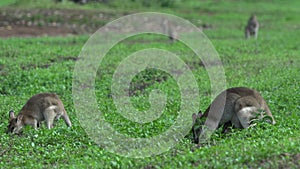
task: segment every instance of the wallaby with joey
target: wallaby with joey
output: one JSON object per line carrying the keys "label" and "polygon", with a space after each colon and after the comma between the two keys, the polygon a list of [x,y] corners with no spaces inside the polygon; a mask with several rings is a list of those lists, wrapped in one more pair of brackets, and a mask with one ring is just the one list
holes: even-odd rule
{"label": "wallaby with joey", "polygon": [[61,117],[62,117],[68,127],[72,126],[71,122],[62,102],[58,96],[58,95],[51,93],[40,93],[31,97],[22,108],[18,115],[16,117],[13,110],[12,112],[12,109],[9,113],[9,122],[8,129],[7,133],[19,134],[21,130],[25,125],[29,125],[36,129],[39,127],[41,122],[45,120],[46,126],[49,129],[53,128],[53,124],[55,120],[56,121]]}
{"label": "wallaby with joey", "polygon": [[251,15],[251,16],[248,20],[247,24],[245,28],[245,38],[247,39],[251,37],[249,36],[254,36],[255,39],[257,39],[258,35],[259,27],[259,23],[257,19],[256,15]]}
{"label": "wallaby with joey", "polygon": [[[193,119],[193,125],[192,130],[193,134],[194,142],[197,143],[207,140],[207,132],[212,131],[224,125],[224,131],[226,131],[227,127],[231,126],[242,129],[247,128],[251,125],[251,121],[258,119],[265,119],[265,117],[268,117],[271,124],[276,124],[275,120],[266,102],[263,98],[258,91],[249,88],[243,87],[237,87],[233,88],[230,88],[220,93],[214,100],[204,113],[200,112],[197,114],[194,113],[192,117]],[[206,119],[204,126],[203,125],[203,119]]]}

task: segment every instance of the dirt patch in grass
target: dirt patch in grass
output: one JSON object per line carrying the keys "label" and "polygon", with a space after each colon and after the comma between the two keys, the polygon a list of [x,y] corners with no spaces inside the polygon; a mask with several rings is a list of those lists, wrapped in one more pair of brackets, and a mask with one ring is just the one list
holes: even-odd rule
{"label": "dirt patch in grass", "polygon": [[0,14],[0,37],[23,37],[46,36],[62,36],[76,34],[86,34],[95,32],[99,28],[109,21],[123,14],[108,13],[92,10],[65,9],[26,9],[2,8]]}
{"label": "dirt patch in grass", "polygon": [[[20,67],[23,71],[24,70],[36,69],[38,68],[42,69],[46,69],[50,67],[52,65],[57,62],[66,61],[74,61],[78,60],[78,57],[73,56],[69,56],[65,57],[61,56],[62,57],[59,57],[55,59],[49,59],[50,63],[40,64],[32,64],[34,63],[26,64],[21,64]],[[1,72],[1,64],[0,66],[0,74]]]}
{"label": "dirt patch in grass", "polygon": [[300,153],[294,154],[287,153],[283,153],[279,155],[271,158],[265,159],[259,161],[253,165],[251,165],[250,163],[249,168],[257,168],[258,166],[264,168],[274,168],[274,166],[278,166],[275,168],[282,168],[286,169],[293,168],[300,168]]}
{"label": "dirt patch in grass", "polygon": [[[102,26],[109,22],[122,16],[130,14],[131,13],[114,11],[115,12],[105,12],[97,10],[68,9],[30,9],[8,8],[0,8],[0,37],[8,38],[9,37],[24,37],[47,36],[59,36],[83,34],[89,34],[93,33],[97,30]],[[199,25],[199,29],[212,29],[212,25],[206,24]],[[148,43],[148,41],[140,41],[143,43]],[[151,26],[157,26],[156,24]]]}
{"label": "dirt patch in grass", "polygon": [[147,88],[155,84],[156,83],[161,83],[167,80],[168,80],[169,77],[168,74],[164,74],[164,73],[160,75],[152,76],[152,77],[148,79],[144,77],[144,78],[141,77],[137,80],[133,82],[131,82],[129,90],[129,96],[135,96],[140,94],[144,94],[146,89]]}
{"label": "dirt patch in grass", "polygon": [[52,65],[48,64],[38,65],[34,64],[30,64],[28,65],[22,65],[20,66],[22,70],[27,70],[39,68],[45,69],[49,67],[50,66]]}
{"label": "dirt patch in grass", "polygon": [[30,26],[31,27],[25,26],[8,26],[4,28],[0,28],[0,37],[5,37],[3,38],[12,37],[25,37],[44,36],[62,36],[76,34],[73,30],[65,28],[50,27],[46,27]]}
{"label": "dirt patch in grass", "polygon": [[50,59],[50,62],[53,63],[59,61],[77,61],[79,58],[76,56],[68,56],[64,57],[66,56],[61,56],[59,57],[54,59]]}

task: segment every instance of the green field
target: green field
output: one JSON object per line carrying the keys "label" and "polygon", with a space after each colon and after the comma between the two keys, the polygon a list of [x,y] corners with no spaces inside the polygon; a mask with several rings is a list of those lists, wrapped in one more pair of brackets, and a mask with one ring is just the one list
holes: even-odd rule
{"label": "green field", "polygon": [[[299,9],[300,1],[294,0],[281,1],[277,0],[270,0],[218,1],[214,0],[200,1],[185,0],[143,1],[129,1],[113,0],[107,4],[97,4],[93,3],[85,5],[74,4],[65,0],[60,4],[43,0],[43,2],[18,0],[5,0],[0,2],[0,13],[7,11],[17,11],[44,10],[48,11],[57,10],[76,10],[83,14],[83,19],[74,18],[54,17],[34,14],[35,19],[43,19],[45,23],[52,22],[74,24],[84,24],[92,30],[123,15],[146,11],[161,12],[172,14],[188,20],[199,27],[206,27],[202,30],[212,43],[219,55],[225,71],[227,87],[244,86],[258,90],[266,100],[277,122],[275,126],[267,124],[244,130],[237,130],[225,135],[218,131],[212,135],[209,144],[197,149],[191,140],[191,135],[188,135],[170,150],[156,156],[141,158],[129,158],[114,154],[103,148],[90,139],[81,125],[76,114],[72,94],[73,72],[78,57],[84,45],[89,38],[88,31],[81,31],[75,35],[30,37],[12,37],[0,38],[0,134],[0,168],[143,168],[147,169],[158,168],[300,168],[300,162],[300,21]],[[124,118],[118,113],[111,96],[111,86],[113,74],[120,62],[129,55],[142,49],[155,48],[166,50],[176,54],[189,66],[197,81],[199,87],[200,103],[199,110],[204,111],[210,103],[210,81],[206,71],[194,54],[187,46],[180,42],[170,43],[167,37],[159,35],[144,34],[128,38],[114,46],[100,64],[95,81],[95,89],[99,110],[103,112],[106,121],[110,123],[113,128],[119,132],[132,137],[149,138],[165,131],[174,124],[177,114],[180,109],[180,90],[173,77],[163,71],[152,69],[146,69],[133,78],[130,88],[131,103],[139,110],[145,111],[150,108],[149,95],[153,89],[159,89],[167,95],[167,103],[162,116],[154,121],[143,125]],[[27,126],[21,136],[13,136],[5,133],[8,123],[8,111],[14,109],[17,113],[30,97],[38,92],[54,92],[58,94],[63,102],[73,124],[72,128],[67,128],[61,119],[53,130],[47,130],[44,126],[37,131]],[[248,18],[252,13],[256,14],[261,25],[258,39],[244,40],[244,28]],[[104,12],[103,20],[91,18],[97,12]],[[18,18],[11,14],[10,20]],[[24,20],[35,20],[24,16]]]}

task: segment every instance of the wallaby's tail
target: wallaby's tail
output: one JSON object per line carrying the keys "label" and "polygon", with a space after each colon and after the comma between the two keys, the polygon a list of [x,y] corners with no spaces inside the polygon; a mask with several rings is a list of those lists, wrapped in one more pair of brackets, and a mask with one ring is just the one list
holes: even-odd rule
{"label": "wallaby's tail", "polygon": [[71,127],[72,125],[68,115],[65,109],[64,112],[62,116],[63,119],[68,127]]}

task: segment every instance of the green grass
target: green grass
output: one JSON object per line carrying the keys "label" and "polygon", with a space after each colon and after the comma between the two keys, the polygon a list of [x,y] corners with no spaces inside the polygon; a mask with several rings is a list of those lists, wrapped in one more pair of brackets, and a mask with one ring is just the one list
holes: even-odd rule
{"label": "green grass", "polygon": [[11,0],[2,0],[0,3],[0,7],[11,5],[15,3],[15,1]]}
{"label": "green grass", "polygon": [[[78,56],[88,36],[21,38],[0,39],[0,116],[0,133],[4,133],[0,136],[0,168],[48,168],[52,167],[63,168],[194,168],[259,168],[299,167],[300,137],[299,131],[300,117],[300,78],[299,23],[300,17],[297,13],[298,1],[257,1],[257,5],[249,1],[230,2],[224,1],[185,1],[176,1],[173,8],[164,8],[152,7],[157,11],[169,12],[188,19],[197,25],[204,23],[212,24],[213,28],[204,31],[217,50],[224,65],[227,83],[227,87],[244,86],[259,90],[267,102],[277,122],[275,126],[270,125],[260,126],[246,130],[237,130],[225,136],[217,132],[212,136],[210,145],[206,145],[196,150],[188,136],[169,151],[159,155],[141,159],[127,158],[109,152],[95,143],[88,137],[77,118],[72,98],[72,88],[73,70]],[[180,93],[175,81],[170,75],[160,71],[149,69],[142,72],[133,79],[131,90],[135,92],[131,100],[138,109],[145,110],[149,107],[148,96],[152,89],[159,89],[166,93],[168,97],[167,107],[162,116],[152,123],[142,125],[128,120],[119,115],[113,103],[110,93],[111,79],[115,69],[120,61],[133,52],[151,47],[167,50],[180,55],[183,61],[189,65],[198,82],[201,99],[199,109],[204,111],[211,101],[209,96],[210,84],[206,70],[202,67],[196,66],[198,62],[191,51],[184,45],[178,42],[170,45],[167,38],[155,35],[146,35],[133,37],[120,43],[111,50],[101,63],[95,82],[98,107],[105,113],[105,119],[118,131],[129,136],[148,138],[161,133],[174,123],[180,103]],[[12,136],[4,134],[8,123],[8,112],[11,108],[18,112],[29,97],[40,92],[55,92],[60,96],[73,123],[73,127],[69,130],[61,119],[54,129],[48,130],[44,127],[36,131],[29,127],[24,128],[24,134],[20,136]],[[244,40],[243,33],[243,28],[249,15],[253,12],[257,13],[261,26],[258,40]],[[144,10],[144,8],[134,9],[123,7],[116,2],[114,6],[98,5],[105,9],[111,11],[116,8],[130,13]],[[82,7],[66,2],[66,6],[77,8],[95,9],[93,5]],[[147,87],[143,90],[137,90],[139,83],[144,83]],[[11,1],[2,1],[1,6],[12,4]],[[22,5],[9,5],[18,9]],[[30,3],[29,8],[35,7],[35,3]],[[56,7],[53,3],[51,7]],[[257,9],[258,4],[261,8]]]}

